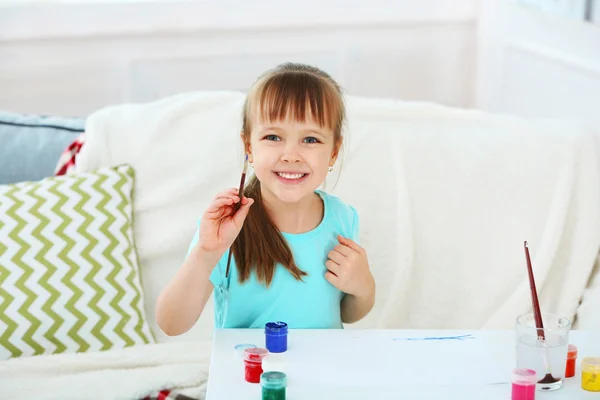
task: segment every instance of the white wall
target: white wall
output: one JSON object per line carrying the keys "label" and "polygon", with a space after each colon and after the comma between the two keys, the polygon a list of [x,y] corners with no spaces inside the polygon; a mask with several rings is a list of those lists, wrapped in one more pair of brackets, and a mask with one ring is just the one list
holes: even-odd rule
{"label": "white wall", "polygon": [[148,101],[182,91],[214,89],[245,90],[262,71],[284,61],[300,61],[315,64],[330,72],[352,94],[429,101],[460,107],[471,107],[532,117],[576,118],[600,124],[600,26],[536,12],[509,0],[424,0],[417,2],[406,0],[334,0],[291,2],[264,0],[243,3],[232,0],[159,0],[154,2],[134,1],[89,5],[75,2],[0,8],[0,108],[21,112],[72,115],[84,115],[100,107],[114,103]]}
{"label": "white wall", "polygon": [[430,101],[464,107],[474,105],[475,42],[478,0],[398,0],[343,0],[287,2],[264,0],[250,2],[165,0],[152,3],[141,2],[89,5],[76,4],[32,5],[0,9],[0,108],[21,112],[83,115],[108,104],[151,100],[182,91],[213,89],[246,89],[261,72],[283,61],[299,61],[318,65],[333,75],[350,94]]}
{"label": "white wall", "polygon": [[578,119],[600,125],[600,26],[542,13],[506,0],[485,0],[481,4],[478,28],[476,98],[476,106],[490,111],[516,114],[529,117]]}

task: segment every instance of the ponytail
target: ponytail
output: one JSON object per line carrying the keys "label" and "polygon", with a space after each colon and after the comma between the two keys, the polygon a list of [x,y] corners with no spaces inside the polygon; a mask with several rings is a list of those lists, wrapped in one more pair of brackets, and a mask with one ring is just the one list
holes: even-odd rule
{"label": "ponytail", "polygon": [[292,252],[287,242],[268,214],[262,199],[260,183],[254,174],[243,191],[245,197],[251,198],[255,201],[250,209],[239,234],[233,244],[233,255],[236,262],[240,283],[246,282],[254,268],[258,282],[264,282],[268,288],[273,278],[276,265],[279,263],[291,273],[298,281],[308,274],[299,269],[295,263]]}

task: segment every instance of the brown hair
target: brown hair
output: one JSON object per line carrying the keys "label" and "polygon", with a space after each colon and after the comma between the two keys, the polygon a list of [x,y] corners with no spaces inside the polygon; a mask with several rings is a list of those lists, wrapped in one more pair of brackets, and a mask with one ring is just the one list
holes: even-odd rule
{"label": "brown hair", "polygon": [[[247,95],[243,109],[242,122],[242,137],[247,152],[249,146],[252,129],[252,117],[257,117],[266,122],[283,120],[288,117],[297,122],[305,122],[308,116],[322,127],[330,128],[334,134],[334,150],[338,152],[342,139],[342,129],[345,119],[345,107],[340,86],[326,73],[317,68],[301,64],[285,63],[259,77]],[[268,287],[272,280],[277,263],[281,263],[298,281],[308,274],[298,268],[294,261],[292,252],[283,236],[270,217],[262,201],[260,181],[253,175],[244,191],[244,196],[254,199],[254,203],[250,209],[240,233],[233,244],[233,254],[235,258],[240,282],[246,281],[254,269],[258,281],[264,282]]]}

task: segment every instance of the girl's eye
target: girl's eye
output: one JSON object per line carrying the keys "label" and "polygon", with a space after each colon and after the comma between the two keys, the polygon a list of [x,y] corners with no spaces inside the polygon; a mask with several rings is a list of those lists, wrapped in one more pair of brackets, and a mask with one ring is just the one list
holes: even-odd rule
{"label": "girl's eye", "polygon": [[271,141],[277,141],[281,139],[276,135],[268,135],[263,139]]}
{"label": "girl's eye", "polygon": [[306,139],[305,137],[305,142],[308,143],[312,144],[315,143],[319,143],[319,140],[313,137],[307,137]]}

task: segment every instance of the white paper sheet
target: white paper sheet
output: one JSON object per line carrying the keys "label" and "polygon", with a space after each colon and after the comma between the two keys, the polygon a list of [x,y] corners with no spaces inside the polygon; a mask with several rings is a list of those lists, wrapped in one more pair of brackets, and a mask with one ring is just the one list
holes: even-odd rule
{"label": "white paper sheet", "polygon": [[297,343],[297,347],[287,353],[289,360],[289,376],[294,378],[294,384],[347,386],[360,387],[369,386],[434,385],[471,386],[506,383],[509,376],[506,371],[500,370],[490,352],[486,340],[475,335],[468,339],[405,340],[396,338],[390,332],[364,337],[360,335],[334,339],[324,335],[318,343],[318,348],[302,348],[306,345],[302,342]]}

